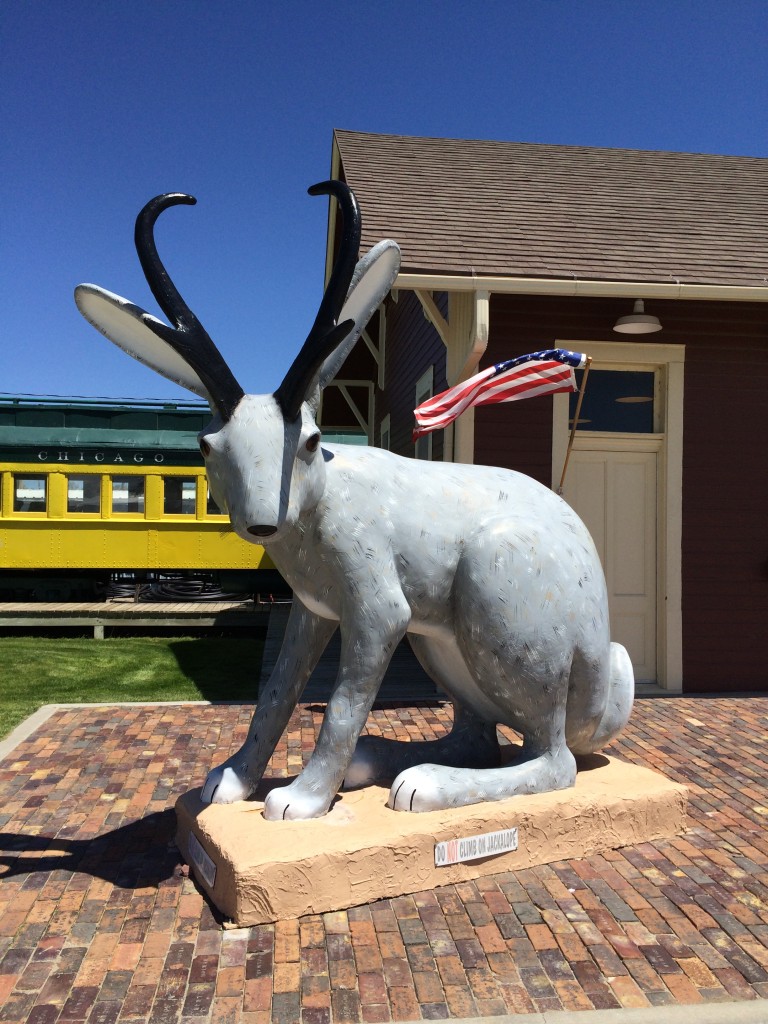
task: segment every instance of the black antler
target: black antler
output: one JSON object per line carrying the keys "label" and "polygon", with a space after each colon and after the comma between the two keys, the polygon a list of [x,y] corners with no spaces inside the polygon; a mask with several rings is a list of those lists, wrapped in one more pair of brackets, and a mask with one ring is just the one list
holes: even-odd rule
{"label": "black antler", "polygon": [[222,418],[228,421],[244,393],[216,346],[176,289],[158,255],[153,234],[154,224],[162,211],[177,204],[195,205],[195,197],[179,193],[170,193],[155,197],[146,204],[137,217],[135,231],[135,243],[140,262],[151,291],[162,310],[176,327],[170,328],[163,324],[147,324],[193,368],[200,378]]}
{"label": "black antler", "polygon": [[354,321],[350,320],[337,324],[356,266],[361,234],[361,215],[354,195],[346,184],[336,179],[315,184],[308,191],[310,195],[334,195],[340,205],[343,221],[343,234],[334,267],[313,326],[303,346],[274,395],[288,421],[296,420],[316,373],[324,361],[354,327]]}

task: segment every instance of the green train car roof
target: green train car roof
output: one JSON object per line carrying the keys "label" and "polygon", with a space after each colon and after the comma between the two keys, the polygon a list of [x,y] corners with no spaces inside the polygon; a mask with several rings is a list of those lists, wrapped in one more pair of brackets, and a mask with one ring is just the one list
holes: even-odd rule
{"label": "green train car roof", "polygon": [[18,456],[20,449],[51,446],[99,448],[114,448],[198,452],[197,434],[212,418],[207,404],[200,402],[90,398],[66,398],[42,396],[0,395],[0,458]]}
{"label": "green train car roof", "polygon": [[[0,394],[0,460],[10,462],[35,461],[41,449],[75,449],[123,451],[162,452],[177,456],[180,464],[202,464],[197,438],[199,432],[212,419],[208,404],[200,401],[66,397]],[[339,443],[364,445],[368,443],[366,435],[358,430],[332,429],[323,432],[324,440]]]}

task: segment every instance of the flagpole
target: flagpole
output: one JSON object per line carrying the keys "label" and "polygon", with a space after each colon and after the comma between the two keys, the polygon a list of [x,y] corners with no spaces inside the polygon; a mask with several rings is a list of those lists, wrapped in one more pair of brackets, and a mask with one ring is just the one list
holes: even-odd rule
{"label": "flagpole", "polygon": [[564,482],[579,420],[580,413],[586,388],[588,375],[593,361],[591,356],[587,356],[583,376],[576,407],[565,459],[560,481],[557,491],[558,495],[562,495]]}

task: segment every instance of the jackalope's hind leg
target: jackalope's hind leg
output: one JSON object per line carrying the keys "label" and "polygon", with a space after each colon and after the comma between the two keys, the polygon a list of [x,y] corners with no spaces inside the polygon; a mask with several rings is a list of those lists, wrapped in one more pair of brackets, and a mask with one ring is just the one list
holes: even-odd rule
{"label": "jackalope's hind leg", "polygon": [[[520,794],[545,792],[574,786],[576,774],[575,760],[565,742],[567,671],[564,664],[556,678],[505,678],[502,666],[483,648],[476,661],[475,672],[488,675],[485,684],[480,687],[462,659],[465,674],[458,677],[449,667],[455,663],[454,657],[440,659],[442,666],[442,684],[453,689],[456,698],[471,703],[479,691],[489,703],[488,714],[496,710],[496,721],[510,726],[523,734],[524,742],[519,756],[505,767],[472,767],[469,758],[453,765],[426,763],[407,768],[396,777],[390,789],[389,805],[397,810],[428,811],[500,799]],[[429,646],[434,657],[439,657],[441,649]]]}
{"label": "jackalope's hind leg", "polygon": [[502,768],[447,768],[443,765],[419,765],[401,772],[393,782],[389,792],[388,806],[397,811],[437,811],[447,807],[463,807],[489,800],[500,800],[532,793],[550,793],[556,790],[566,790],[574,784],[576,771],[574,759],[564,742],[557,748],[539,753],[524,748],[518,759]]}
{"label": "jackalope's hind leg", "polygon": [[396,778],[391,787],[388,805],[397,810],[428,811],[504,799],[516,795],[546,792],[573,787],[576,776],[575,756],[567,749],[561,729],[548,737],[547,741],[524,742],[520,756],[507,766],[488,769],[470,769],[431,764],[424,764],[407,769]]}
{"label": "jackalope's hind leg", "polygon": [[451,732],[435,741],[398,741],[375,737],[362,737],[358,743],[343,783],[346,789],[357,788],[378,781],[390,782],[407,768],[427,763],[466,768],[497,767],[501,761],[495,722],[481,718],[467,709],[460,696],[474,683],[460,651],[454,640],[437,641],[412,633],[408,638],[414,653],[425,671],[443,691],[453,699],[454,720]]}
{"label": "jackalope's hind leg", "polygon": [[484,721],[467,710],[459,702],[454,702],[454,721],[452,729],[446,736],[430,741],[401,741],[372,736],[361,736],[344,780],[344,789],[358,788],[377,782],[390,782],[405,769],[427,762],[447,766],[474,768],[499,766],[500,753],[495,724]]}

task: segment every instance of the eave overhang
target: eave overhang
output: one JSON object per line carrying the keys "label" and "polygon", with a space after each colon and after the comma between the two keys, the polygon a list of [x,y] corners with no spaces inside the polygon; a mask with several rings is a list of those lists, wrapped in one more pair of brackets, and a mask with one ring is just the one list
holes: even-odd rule
{"label": "eave overhang", "polygon": [[393,286],[393,290],[458,292],[471,292],[480,291],[499,294],[539,295],[573,297],[631,298],[739,302],[768,302],[768,286],[752,286],[631,281],[532,278],[404,272],[399,274]]}

